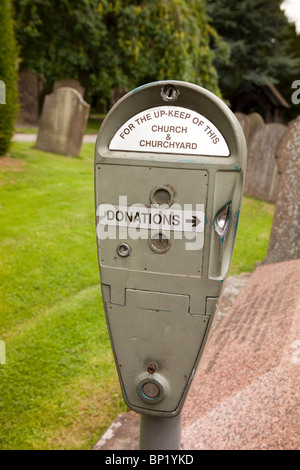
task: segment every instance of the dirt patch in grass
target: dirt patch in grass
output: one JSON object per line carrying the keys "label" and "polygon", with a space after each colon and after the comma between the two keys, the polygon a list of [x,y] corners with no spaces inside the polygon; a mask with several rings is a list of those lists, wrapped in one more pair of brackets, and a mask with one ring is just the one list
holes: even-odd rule
{"label": "dirt patch in grass", "polygon": [[6,171],[22,171],[23,167],[26,165],[26,161],[8,156],[2,156],[4,157],[0,157],[0,168],[3,172]]}

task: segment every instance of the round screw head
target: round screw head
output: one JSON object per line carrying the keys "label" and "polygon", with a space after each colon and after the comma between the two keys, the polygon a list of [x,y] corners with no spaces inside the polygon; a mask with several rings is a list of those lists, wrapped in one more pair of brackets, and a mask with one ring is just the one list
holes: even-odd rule
{"label": "round screw head", "polygon": [[124,242],[123,242],[118,245],[117,250],[118,255],[122,257],[127,257],[129,256],[131,252],[131,248],[129,244]]}

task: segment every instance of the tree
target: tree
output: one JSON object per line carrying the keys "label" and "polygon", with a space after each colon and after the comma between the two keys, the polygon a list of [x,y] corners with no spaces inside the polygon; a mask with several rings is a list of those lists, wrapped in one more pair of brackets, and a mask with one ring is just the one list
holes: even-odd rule
{"label": "tree", "polygon": [[179,79],[193,82],[208,88],[215,93],[219,93],[216,71],[213,66],[214,53],[210,48],[210,40],[218,44],[218,37],[214,29],[209,25],[204,1],[199,0],[153,0],[148,2],[130,1],[114,2],[114,9],[107,15],[108,27],[116,54],[116,68],[115,75],[122,84],[130,88],[148,82],[163,79]]}
{"label": "tree", "polygon": [[84,86],[92,81],[95,74],[97,74],[103,65],[102,59],[98,62],[99,52],[106,41],[106,29],[101,17],[98,12],[98,7],[101,2],[97,0],[79,0],[75,2],[71,0],[14,0],[16,15],[16,23],[15,28],[17,41],[20,47],[20,53],[21,59],[20,68],[44,74],[50,85],[55,81],[67,77],[80,80]]}
{"label": "tree", "polygon": [[[89,90],[96,90],[104,97],[109,98],[110,90],[118,86],[123,86],[130,89],[147,82],[162,79],[179,79],[193,82],[202,85],[219,94],[217,74],[213,65],[213,59],[223,45],[219,40],[217,33],[209,24],[204,0],[79,0],[75,2],[71,0],[15,0],[17,15],[16,35],[21,48],[22,68],[43,73],[50,82],[66,77],[78,79]],[[214,44],[215,52],[210,49],[210,43]]]}
{"label": "tree", "polygon": [[0,104],[0,155],[6,154],[9,149],[10,144],[14,131],[14,127],[17,111],[17,72],[16,67],[17,51],[14,35],[12,15],[10,2],[7,0],[0,0],[0,39],[0,79],[5,85],[5,100],[6,104]]}
{"label": "tree", "polygon": [[293,56],[289,48],[289,42],[286,37],[286,29],[288,25],[288,21],[284,13],[280,8],[282,0],[227,0],[208,0],[208,12],[212,20],[213,25],[221,36],[228,44],[231,51],[230,60],[226,63],[216,60],[215,64],[220,78],[220,86],[223,93],[227,95],[243,82],[249,82],[259,85],[264,85],[269,82],[274,84],[279,83],[280,78],[283,74],[287,75],[296,69],[299,70],[299,59]]}

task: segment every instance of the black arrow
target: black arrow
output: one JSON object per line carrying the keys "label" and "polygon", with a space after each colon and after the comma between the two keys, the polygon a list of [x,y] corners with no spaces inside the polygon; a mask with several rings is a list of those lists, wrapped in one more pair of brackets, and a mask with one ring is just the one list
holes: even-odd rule
{"label": "black arrow", "polygon": [[191,223],[192,225],[192,227],[197,227],[201,221],[197,216],[192,216],[192,219],[190,219],[186,220],[187,223]]}

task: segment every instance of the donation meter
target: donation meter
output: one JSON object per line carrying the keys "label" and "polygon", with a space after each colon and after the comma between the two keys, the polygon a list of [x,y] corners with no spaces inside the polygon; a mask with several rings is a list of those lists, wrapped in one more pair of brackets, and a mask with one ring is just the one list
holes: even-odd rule
{"label": "donation meter", "polygon": [[242,128],[234,115],[219,98],[201,87],[181,81],[164,81],[147,84],[131,91],[112,108],[101,126],[95,147],[95,190],[98,254],[102,293],[110,339],[125,401],[130,408],[143,414],[161,417],[177,416],[180,412],[203,350],[231,260],[236,234],[242,197],[246,163],[246,145]]}

